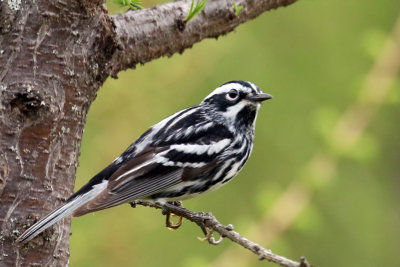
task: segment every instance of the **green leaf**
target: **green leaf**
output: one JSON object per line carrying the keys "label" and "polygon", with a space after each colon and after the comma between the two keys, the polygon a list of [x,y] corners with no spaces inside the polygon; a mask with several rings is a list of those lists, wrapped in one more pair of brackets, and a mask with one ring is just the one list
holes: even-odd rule
{"label": "green leaf", "polygon": [[199,14],[203,9],[207,1],[207,0],[202,1],[198,0],[197,1],[195,6],[194,1],[195,0],[192,0],[192,3],[188,14],[185,20],[185,22],[187,22],[189,21]]}
{"label": "green leaf", "polygon": [[123,6],[127,6],[133,10],[142,9],[144,8],[141,3],[141,0],[113,0],[113,2],[119,5]]}
{"label": "green leaf", "polygon": [[237,17],[241,10],[245,9],[244,8],[243,6],[239,6],[235,4],[237,3],[233,2],[233,6],[235,11],[235,16]]}

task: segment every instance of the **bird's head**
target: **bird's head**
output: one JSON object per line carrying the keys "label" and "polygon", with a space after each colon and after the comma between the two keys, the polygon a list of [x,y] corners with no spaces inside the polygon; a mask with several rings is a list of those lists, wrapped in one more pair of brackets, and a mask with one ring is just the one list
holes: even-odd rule
{"label": "bird's head", "polygon": [[243,81],[230,81],[217,88],[202,101],[202,105],[206,105],[214,111],[213,113],[221,119],[226,120],[229,124],[233,124],[237,127],[246,126],[244,127],[253,126],[258,111],[260,107],[261,102],[272,98],[272,96],[262,92],[254,83]]}

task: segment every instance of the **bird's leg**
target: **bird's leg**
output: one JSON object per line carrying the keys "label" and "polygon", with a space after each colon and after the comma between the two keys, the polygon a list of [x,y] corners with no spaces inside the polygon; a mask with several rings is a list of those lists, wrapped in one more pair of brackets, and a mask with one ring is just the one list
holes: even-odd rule
{"label": "bird's leg", "polygon": [[[183,217],[170,212],[167,212],[166,215],[166,227],[171,230],[175,230],[179,228],[182,224],[183,222]],[[183,206],[181,201],[177,201],[175,202],[170,202],[170,204],[180,207],[184,207]],[[174,217],[178,217],[179,219],[177,223],[175,224],[170,220],[171,216]]]}
{"label": "bird's leg", "polygon": [[208,241],[209,243],[213,245],[217,245],[221,243],[223,239],[221,235],[218,240],[215,240],[214,235],[213,237],[214,230],[207,227],[202,226],[201,228],[206,237],[203,238],[197,237],[200,241],[205,242],[203,241]]}

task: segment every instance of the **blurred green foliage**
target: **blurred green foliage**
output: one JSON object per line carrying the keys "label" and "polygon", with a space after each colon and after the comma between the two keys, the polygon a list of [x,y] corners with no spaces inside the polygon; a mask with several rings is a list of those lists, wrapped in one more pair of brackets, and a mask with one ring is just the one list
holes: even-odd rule
{"label": "blurred green foliage", "polygon": [[[237,231],[251,235],[252,229],[262,229],[250,238],[280,254],[295,259],[304,254],[315,266],[400,266],[400,210],[399,206],[400,176],[400,97],[399,74],[395,78],[395,83],[353,147],[345,152],[335,151],[336,144],[330,138],[337,122],[358,99],[368,74],[390,34],[400,12],[400,2],[396,0],[368,1],[322,1],[302,0],[289,7],[267,12],[258,18],[239,27],[234,32],[220,38],[203,41],[181,55],[161,59],[119,74],[119,80],[109,79],[100,91],[89,112],[82,145],[76,188],[81,186],[116,157],[147,128],[169,115],[185,107],[199,103],[215,87],[227,81],[237,79],[253,81],[264,91],[273,95],[274,99],[264,104],[258,117],[255,145],[251,158],[239,176],[226,186],[217,191],[184,203],[186,207],[195,211],[211,211],[225,224],[232,223]],[[195,237],[203,235],[199,228],[187,222],[176,232],[169,231],[164,227],[165,219],[158,210],[140,207],[133,209],[125,205],[72,220],[71,266],[183,266],[187,267],[218,266],[225,254],[235,250],[236,260],[229,266],[275,266],[271,263],[257,261],[257,257],[244,249],[234,250],[237,245],[227,240],[216,247],[198,241]],[[309,200],[301,211],[282,232],[270,239],[264,238],[276,229],[268,229],[263,226],[276,202],[294,181],[303,187]],[[156,1],[143,1],[145,8],[154,5]],[[327,176],[326,180],[313,178]],[[313,167],[315,157],[317,169]],[[319,159],[320,152],[325,156]]]}

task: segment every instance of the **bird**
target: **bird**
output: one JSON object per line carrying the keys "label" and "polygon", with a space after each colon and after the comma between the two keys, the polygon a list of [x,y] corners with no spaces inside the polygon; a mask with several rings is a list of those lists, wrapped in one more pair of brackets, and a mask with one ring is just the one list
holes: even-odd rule
{"label": "bird", "polygon": [[144,133],[110,164],[96,175],[85,185],[67,199],[65,203],[29,227],[15,242],[24,243],[32,239],[49,227],[68,216],[77,217],[93,212],[116,206],[125,203],[131,203],[138,200],[161,203],[180,201],[195,197],[209,191],[217,189],[228,182],[240,172],[250,155],[253,147],[256,117],[262,102],[272,98],[271,94],[263,93],[253,82],[235,80],[223,84],[206,96],[200,104],[184,109],[166,118],[153,126]]}

